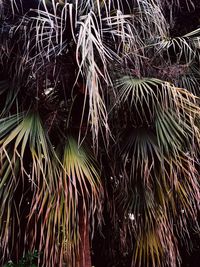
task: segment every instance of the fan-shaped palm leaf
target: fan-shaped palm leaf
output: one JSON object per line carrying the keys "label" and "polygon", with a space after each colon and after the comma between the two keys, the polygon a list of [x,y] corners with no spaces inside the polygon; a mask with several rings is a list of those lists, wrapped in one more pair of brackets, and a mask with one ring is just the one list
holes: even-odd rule
{"label": "fan-shaped palm leaf", "polygon": [[[180,257],[177,245],[176,233],[186,241],[189,237],[187,219],[197,227],[197,211],[199,208],[199,175],[197,169],[197,162],[199,147],[200,134],[198,126],[199,108],[197,105],[195,96],[185,90],[176,87],[170,84],[157,79],[149,78],[140,79],[129,76],[124,76],[118,80],[117,86],[119,91],[118,95],[119,109],[128,102],[129,108],[128,114],[130,118],[131,124],[127,125],[127,130],[121,130],[122,136],[119,138],[121,155],[121,168],[119,177],[119,183],[123,185],[123,191],[116,190],[116,200],[120,208],[119,213],[122,219],[126,218],[128,214],[134,214],[134,220],[131,225],[130,229],[136,240],[133,258],[133,263],[139,266],[148,266],[150,262],[155,266],[177,266],[180,262]],[[140,119],[140,124],[138,124],[138,116]],[[182,227],[186,231],[180,231]]]}
{"label": "fan-shaped palm leaf", "polygon": [[[100,205],[101,193],[100,179],[91,156],[88,157],[83,148],[79,148],[75,140],[71,138],[68,139],[66,146],[63,151],[64,153],[63,159],[58,159],[44,131],[40,120],[38,114],[30,113],[16,115],[5,119],[1,119],[0,143],[1,159],[1,175],[2,179],[0,184],[2,209],[1,210],[1,221],[3,226],[1,230],[1,241],[4,255],[7,251],[11,226],[14,232],[14,213],[17,214],[18,223],[20,223],[20,208],[15,204],[14,195],[21,178],[23,183],[24,179],[31,182],[32,185],[33,197],[29,215],[29,222],[35,220],[36,233],[27,232],[25,239],[29,242],[29,246],[32,250],[39,237],[40,243],[40,249],[44,251],[43,255],[45,263],[45,266],[55,264],[61,266],[64,259],[71,262],[71,266],[75,266],[75,248],[78,249],[79,239],[78,210],[83,206],[84,214],[88,221],[90,217]],[[31,166],[30,171],[24,166],[25,158],[25,150],[27,156],[30,152]],[[51,243],[51,251],[48,250]],[[23,201],[23,194],[20,201]]]}

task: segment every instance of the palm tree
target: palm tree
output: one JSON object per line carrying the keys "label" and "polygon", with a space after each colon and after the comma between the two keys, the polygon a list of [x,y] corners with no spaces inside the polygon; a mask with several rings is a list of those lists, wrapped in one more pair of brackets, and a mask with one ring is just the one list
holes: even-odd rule
{"label": "palm tree", "polygon": [[[200,29],[190,29],[190,32],[181,32],[180,36],[174,35],[174,15],[182,5],[178,0],[125,0],[66,1],[48,0],[27,1],[17,0],[1,0],[0,5],[0,56],[0,91],[2,102],[0,113],[0,201],[1,205],[0,222],[0,249],[2,264],[11,257],[17,259],[27,251],[39,250],[38,266],[49,266],[91,267],[90,245],[94,230],[102,221],[103,194],[108,202],[107,208],[114,231],[119,236],[119,248],[121,252],[131,254],[131,266],[164,266],[175,267],[180,265],[179,241],[190,246],[190,228],[195,228],[198,232],[198,215],[200,200],[199,175],[199,146],[200,142],[199,119],[199,53]],[[183,5],[189,10],[195,9],[195,1],[185,0]]]}

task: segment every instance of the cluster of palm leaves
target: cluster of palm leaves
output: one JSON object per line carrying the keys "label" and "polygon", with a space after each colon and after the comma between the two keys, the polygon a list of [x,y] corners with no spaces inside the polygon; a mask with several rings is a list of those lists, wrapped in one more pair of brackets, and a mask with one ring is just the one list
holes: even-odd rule
{"label": "cluster of palm leaves", "polygon": [[[103,194],[108,202],[105,209],[109,210],[111,221],[116,232],[120,233],[119,248],[132,254],[132,266],[164,266],[175,267],[180,265],[179,243],[183,243],[190,249],[190,232],[194,230],[198,232],[198,213],[200,206],[199,163],[200,135],[199,81],[200,51],[200,29],[196,28],[191,32],[185,32],[179,36],[170,35],[174,26],[173,13],[182,6],[179,0],[110,0],[83,0],[47,0],[1,0],[0,5],[0,93],[1,97],[0,118],[0,252],[2,264],[11,257],[18,258],[27,251],[39,250],[38,265],[47,266],[89,267],[91,263],[86,254],[88,227],[92,238],[94,229],[102,222]],[[185,7],[189,10],[195,9],[195,2],[191,0],[183,0]]]}

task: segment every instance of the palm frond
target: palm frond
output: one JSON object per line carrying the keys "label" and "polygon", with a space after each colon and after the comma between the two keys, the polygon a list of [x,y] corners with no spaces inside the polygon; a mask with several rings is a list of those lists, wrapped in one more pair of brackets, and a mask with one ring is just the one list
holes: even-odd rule
{"label": "palm frond", "polygon": [[[49,262],[49,267],[53,264],[58,264],[60,267],[65,262],[71,266],[77,266],[77,259],[82,252],[80,250],[80,241],[85,247],[84,240],[81,240],[79,224],[81,219],[79,214],[83,214],[85,228],[87,227],[88,221],[94,219],[94,214],[97,213],[101,216],[101,195],[102,190],[100,182],[100,178],[92,157],[87,155],[84,149],[79,147],[77,142],[73,138],[69,137],[63,149],[63,158],[61,159],[62,167],[56,170],[56,178],[57,189],[48,191],[44,190],[40,194],[43,200],[40,205],[37,204],[39,211],[38,219],[41,218],[41,230],[40,249],[44,251],[44,262]],[[51,249],[49,252],[49,245]]]}
{"label": "palm frond", "polygon": [[[141,79],[130,76],[123,76],[117,81],[118,99],[117,112],[123,111],[123,106],[128,107],[126,110],[126,117],[129,116],[126,128],[122,127],[121,134],[118,138],[120,145],[116,153],[120,153],[119,160],[121,167],[119,170],[119,184],[124,185],[116,190],[116,196],[115,200],[119,209],[118,213],[121,220],[126,220],[128,214],[133,214],[134,220],[128,222],[130,235],[134,235],[135,243],[133,257],[133,264],[140,266],[149,266],[150,262],[153,266],[180,266],[180,256],[177,245],[176,233],[187,243],[190,238],[188,230],[188,222],[198,229],[197,216],[199,208],[199,188],[198,159],[200,135],[198,124],[199,114],[198,99],[186,90],[177,87],[167,82],[153,78],[145,78]],[[183,231],[179,229],[186,229]]]}
{"label": "palm frond", "polygon": [[194,114],[198,114],[198,106],[194,103],[196,103],[196,97],[192,94],[187,91],[187,90],[176,87],[172,84],[158,79],[152,78],[144,78],[140,79],[130,76],[124,76],[118,80],[116,84],[119,92],[118,95],[118,101],[123,103],[128,101],[129,105],[136,111],[136,117],[139,117],[141,122],[151,123],[152,120],[154,120],[155,115],[161,111],[159,110],[167,110],[171,109],[175,111],[179,119],[183,110],[187,113],[194,112]]}
{"label": "palm frond", "polygon": [[[2,179],[0,184],[1,200],[2,209],[0,218],[3,226],[1,233],[2,250],[5,256],[9,256],[9,234],[15,235],[15,230],[14,223],[21,224],[20,217],[21,217],[20,208],[15,204],[14,195],[19,183],[30,183],[33,196],[28,217],[28,222],[25,237],[25,242],[30,249],[34,249],[39,239],[39,248],[43,253],[43,264],[45,261],[45,266],[55,264],[62,266],[63,261],[67,261],[71,266],[77,266],[76,261],[79,250],[80,237],[79,234],[79,213],[82,209],[85,220],[85,224],[94,217],[94,213],[101,214],[101,194],[102,190],[100,182],[100,178],[92,156],[88,155],[85,149],[79,147],[77,142],[73,138],[69,138],[65,146],[62,151],[63,155],[60,159],[56,154],[44,130],[38,114],[30,111],[28,114],[21,114],[12,116],[9,118],[1,119],[0,143],[1,159],[1,175]],[[31,164],[28,168],[25,164],[27,155],[29,155]],[[28,231],[33,222],[35,225],[35,232]],[[14,214],[16,214],[16,220]]]}
{"label": "palm frond", "polygon": [[[158,142],[157,137],[153,130],[144,128],[134,129],[134,127],[124,139],[127,142],[121,147],[122,159],[122,168],[119,182],[122,186],[116,190],[116,196],[115,200],[119,209],[118,213],[122,212],[120,219],[124,221],[128,214],[133,214],[133,219],[128,222],[130,234],[136,241],[134,246],[133,263],[139,266],[147,266],[150,262],[155,266],[176,266],[180,264],[180,256],[177,247],[176,232],[186,243],[190,238],[188,231],[188,222],[198,229],[197,219],[199,207],[199,175],[195,165],[194,156],[184,152],[184,142],[180,145],[174,135],[164,138],[164,144],[167,148],[166,152]],[[168,153],[172,141],[177,142],[176,148]],[[182,132],[180,124],[177,132]],[[169,140],[169,145],[165,144]],[[167,131],[165,129],[162,134]]]}
{"label": "palm frond", "polygon": [[93,136],[93,143],[96,144],[100,125],[101,125],[108,131],[107,113],[103,97],[103,82],[106,86],[110,83],[110,78],[107,70],[108,60],[112,58],[108,50],[102,42],[101,31],[98,25],[97,18],[95,14],[91,11],[84,19],[80,24],[80,28],[77,46],[77,50],[76,54],[77,60],[79,67],[79,71],[83,76],[85,80],[85,95],[89,95],[89,108],[88,121],[90,119]]}
{"label": "palm frond", "polygon": [[[49,182],[47,177],[48,177],[52,171],[50,164],[48,168],[47,168],[50,158],[50,154],[45,135],[42,129],[41,123],[37,114],[32,113],[26,114],[21,114],[14,115],[9,118],[1,119],[0,146],[1,163],[2,167],[1,169],[3,180],[2,178],[3,183],[1,187],[1,198],[2,208],[1,219],[2,225],[6,225],[5,233],[2,229],[1,234],[2,250],[6,249],[7,257],[13,249],[12,245],[9,252],[10,242],[8,232],[8,230],[10,235],[15,235],[15,229],[19,229],[21,222],[20,223],[21,211],[20,204],[15,204],[15,194],[20,183],[23,187],[25,182],[27,183],[31,182],[33,191],[37,196],[37,191],[43,183],[48,188],[52,186],[51,179]],[[27,167],[25,157],[29,157],[32,158],[32,167]],[[24,201],[24,197],[22,193],[20,202]],[[13,226],[17,219],[18,226]],[[19,238],[21,239],[20,235],[19,231]]]}
{"label": "palm frond", "polygon": [[187,64],[187,63],[191,63],[197,55],[198,53],[197,49],[199,40],[199,36],[200,30],[198,29],[195,30],[184,35],[179,37],[175,37],[171,38],[169,35],[162,36],[165,38],[163,38],[155,45],[157,50],[158,55],[160,53],[167,52],[167,57],[170,62],[173,62],[174,59],[171,57],[174,57],[177,63],[183,62]]}

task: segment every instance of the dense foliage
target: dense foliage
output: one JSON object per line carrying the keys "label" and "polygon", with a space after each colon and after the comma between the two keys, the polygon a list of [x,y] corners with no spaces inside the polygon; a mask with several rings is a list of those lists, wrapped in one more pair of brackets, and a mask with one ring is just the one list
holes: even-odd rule
{"label": "dense foliage", "polygon": [[200,134],[199,82],[200,78],[200,33],[198,13],[200,9],[199,1],[187,0],[82,0],[0,0],[0,92],[1,98],[0,119],[0,252],[2,264],[11,259],[18,261],[27,251],[39,250],[38,265],[49,267],[55,266],[82,267],[91,266],[90,251],[90,240],[102,224],[106,245],[103,251],[106,266],[165,267],[175,267],[181,264],[180,248],[183,244],[189,250],[191,246],[191,233],[199,234],[198,215],[200,204],[199,164]]}

